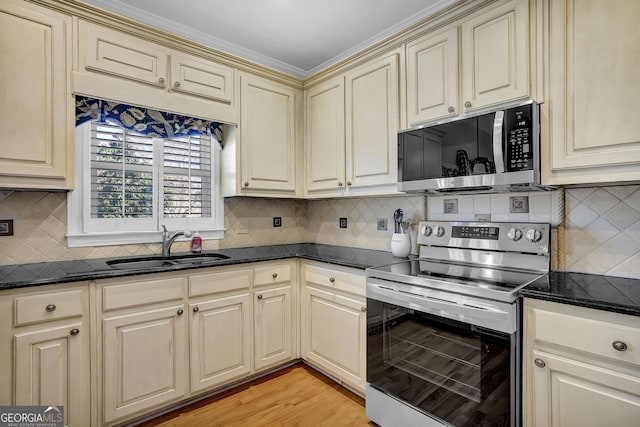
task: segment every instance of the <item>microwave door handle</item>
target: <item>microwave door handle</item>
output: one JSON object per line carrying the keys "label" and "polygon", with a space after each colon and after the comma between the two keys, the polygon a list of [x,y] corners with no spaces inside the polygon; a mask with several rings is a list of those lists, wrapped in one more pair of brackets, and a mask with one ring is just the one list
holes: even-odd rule
{"label": "microwave door handle", "polygon": [[495,173],[504,173],[505,171],[504,165],[503,142],[503,131],[504,115],[504,111],[497,111],[495,115],[494,123],[493,128],[493,149],[495,169]]}

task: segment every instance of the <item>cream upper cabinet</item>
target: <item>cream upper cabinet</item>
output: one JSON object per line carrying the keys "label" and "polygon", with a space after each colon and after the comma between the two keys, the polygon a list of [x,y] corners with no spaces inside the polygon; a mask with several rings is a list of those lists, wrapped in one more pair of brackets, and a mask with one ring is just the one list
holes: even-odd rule
{"label": "cream upper cabinet", "polygon": [[301,303],[301,355],[308,362],[343,381],[356,391],[364,394],[366,383],[366,315],[365,278],[363,273],[336,267],[311,263],[307,263],[302,266],[303,276]]}
{"label": "cream upper cabinet", "polygon": [[407,63],[407,119],[409,128],[421,123],[443,119],[473,112],[490,106],[527,98],[532,94],[530,77],[531,63],[529,9],[529,0],[514,0],[498,3],[457,21],[453,25],[426,34],[406,45]]}
{"label": "cream upper cabinet", "polygon": [[632,316],[537,300],[525,299],[523,371],[524,375],[524,427],[571,427],[575,426],[596,427],[606,425],[635,427],[640,417],[640,352],[638,346],[640,339],[640,318]]}
{"label": "cream upper cabinet", "polygon": [[231,67],[200,56],[182,52],[140,36],[133,32],[129,33],[85,21],[78,20],[79,71],[72,73],[73,89],[75,93],[139,105],[196,117],[201,117],[228,123],[236,123],[238,119],[235,98],[235,70]]}
{"label": "cream upper cabinet", "polygon": [[296,156],[300,156],[298,128],[300,124],[301,91],[283,84],[247,73],[240,73],[241,120],[237,133],[239,147],[225,146],[225,150],[240,149],[239,167],[241,171],[231,183],[236,194],[243,195],[266,195],[286,197],[299,196],[300,182],[297,177],[301,163]]}
{"label": "cream upper cabinet", "polygon": [[293,285],[296,276],[294,271],[295,263],[291,262],[262,265],[254,268],[254,368],[259,370],[281,364],[293,359],[297,354],[296,328],[293,322],[296,314]]}
{"label": "cream upper cabinet", "polygon": [[69,77],[72,61],[72,17],[23,1],[7,0],[0,4],[0,89],[2,100],[0,104],[0,122],[2,129],[2,142],[0,152],[0,187],[44,189],[70,189],[73,184],[73,127],[74,105],[70,90]]}
{"label": "cream upper cabinet", "polygon": [[640,68],[640,33],[637,29],[640,3],[634,0],[607,2],[595,0],[563,0],[549,2],[547,10],[549,24],[548,63],[546,71],[549,82],[548,102],[542,106],[542,184],[584,184],[640,180],[640,128],[637,123],[636,105],[640,95],[638,72]]}
{"label": "cream upper cabinet", "polygon": [[0,299],[0,343],[1,377],[7,379],[0,387],[0,405],[25,405],[64,406],[64,426],[86,426],[90,424],[90,331],[88,309],[89,293],[87,284],[53,289],[49,286],[35,290],[19,290],[5,293]]}
{"label": "cream upper cabinet", "polygon": [[406,48],[407,62],[407,118],[410,126],[425,121],[455,116],[459,114],[459,29],[455,27],[437,33],[431,34],[409,43]]}
{"label": "cream upper cabinet", "polygon": [[467,19],[461,24],[462,92],[461,98],[465,112],[508,101],[528,97],[530,90],[529,72],[530,68],[529,21],[529,0],[512,0]]}
{"label": "cream upper cabinet", "polygon": [[306,138],[305,142],[306,154],[306,178],[305,191],[306,195],[319,191],[334,192],[345,185],[345,116],[344,93],[344,77],[339,77],[308,89],[305,96],[306,126]]}
{"label": "cream upper cabinet", "polygon": [[399,114],[400,63],[404,63],[403,51],[397,50],[380,58],[375,59],[347,72],[342,76],[309,88],[306,93],[307,136],[306,141],[306,175],[305,196],[309,198],[323,197],[392,194],[397,193],[397,133],[399,126]]}

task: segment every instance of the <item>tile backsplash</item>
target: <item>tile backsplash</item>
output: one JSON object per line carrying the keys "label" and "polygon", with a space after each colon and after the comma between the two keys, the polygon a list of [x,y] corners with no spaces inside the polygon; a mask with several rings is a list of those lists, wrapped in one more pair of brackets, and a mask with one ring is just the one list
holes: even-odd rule
{"label": "tile backsplash", "polygon": [[[402,208],[406,219],[410,220],[414,254],[417,221],[428,216],[431,220],[475,220],[476,213],[487,216],[494,221],[523,221],[559,223],[565,217],[564,252],[566,270],[627,277],[640,278],[640,185],[617,186],[567,189],[563,196],[561,191],[532,193],[521,193],[529,196],[529,213],[509,214],[509,194],[460,195],[452,196],[407,196],[343,199],[303,200],[248,198],[230,198],[225,200],[225,239],[204,241],[204,248],[208,250],[223,248],[304,242],[310,242],[384,250],[388,250],[393,229],[393,210]],[[150,244],[81,248],[66,248],[66,193],[0,191],[0,219],[14,219],[14,236],[0,237],[0,264],[26,263],[87,258],[155,254],[160,252],[160,244]],[[458,214],[444,214],[444,202],[454,197],[458,200]],[[175,242],[173,252],[188,251],[188,242]],[[387,218],[387,231],[377,231],[377,218]],[[282,227],[273,227],[274,216],[282,217]],[[338,227],[340,217],[347,218],[347,229]]]}

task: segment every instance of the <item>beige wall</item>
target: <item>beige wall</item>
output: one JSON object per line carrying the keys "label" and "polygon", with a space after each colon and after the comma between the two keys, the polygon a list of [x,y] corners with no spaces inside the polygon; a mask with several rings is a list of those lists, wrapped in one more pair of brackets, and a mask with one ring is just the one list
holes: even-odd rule
{"label": "beige wall", "polygon": [[[442,198],[414,196],[379,198],[311,200],[312,201],[250,198],[233,198],[225,200],[225,239],[220,241],[205,241],[205,249],[210,249],[304,242],[312,242],[384,250],[388,250],[390,238],[393,231],[392,215],[395,208],[401,208],[413,224],[412,235],[415,249],[415,223],[428,215],[432,219],[446,219],[439,212]],[[565,254],[567,270],[627,277],[640,278],[640,185],[568,189],[565,195]],[[66,228],[66,194],[42,192],[0,192],[0,219],[13,219],[15,236],[0,238],[0,264],[28,263],[61,260],[151,254],[159,253],[160,249],[158,244],[86,248],[67,248],[65,236]],[[467,210],[488,211],[495,220],[508,220],[500,215],[505,203],[499,196],[461,196],[461,214],[468,214]],[[539,213],[528,219],[535,222],[546,215],[553,219],[554,211],[557,198],[543,193],[536,193],[530,202],[532,211]],[[376,218],[388,218],[388,231],[377,231]],[[282,216],[282,228],[272,228],[272,216]],[[187,243],[177,242],[173,248],[174,252],[187,251]],[[348,229],[340,229],[337,222],[340,217],[348,217]],[[249,232],[245,234],[238,233],[238,221],[248,224]]]}

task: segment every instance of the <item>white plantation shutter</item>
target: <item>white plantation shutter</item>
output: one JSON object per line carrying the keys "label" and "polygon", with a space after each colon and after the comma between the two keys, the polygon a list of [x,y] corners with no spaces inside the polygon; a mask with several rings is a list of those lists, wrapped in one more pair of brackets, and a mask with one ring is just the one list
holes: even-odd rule
{"label": "white plantation shutter", "polygon": [[165,139],[163,146],[163,217],[211,217],[212,211],[212,182],[211,141],[209,137],[195,136],[190,136],[177,139]]}
{"label": "white plantation shutter", "polygon": [[92,126],[91,149],[91,218],[153,218],[153,161],[154,153],[153,138],[144,136],[133,135],[118,126],[106,124],[96,124]]}

